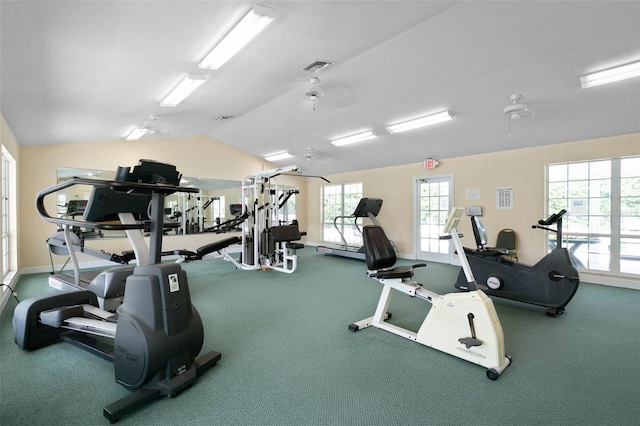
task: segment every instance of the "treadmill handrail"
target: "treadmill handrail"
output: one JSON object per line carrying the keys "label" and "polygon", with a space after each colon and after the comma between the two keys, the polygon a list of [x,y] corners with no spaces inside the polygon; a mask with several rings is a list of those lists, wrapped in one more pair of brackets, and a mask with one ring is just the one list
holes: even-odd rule
{"label": "treadmill handrail", "polygon": [[357,222],[358,217],[354,217],[353,215],[344,215],[340,216],[336,216],[334,219],[334,226],[340,235],[343,243],[344,243],[344,245],[345,251],[349,246],[345,238],[343,233],[340,229],[337,224],[338,219],[344,218],[347,219],[353,218],[354,219],[354,223],[357,229],[361,232],[360,228],[358,227]]}
{"label": "treadmill handrail", "polygon": [[176,192],[185,192],[194,193],[199,192],[199,188],[183,187],[169,184],[155,183],[145,183],[101,180],[97,179],[79,178],[74,178],[41,191],[37,194],[36,203],[36,207],[39,214],[45,221],[56,224],[74,226],[83,226],[100,229],[109,230],[121,230],[144,229],[144,223],[128,224],[118,224],[97,222],[55,217],[49,214],[44,205],[44,199],[46,196],[74,185],[86,185],[97,187],[117,188],[130,191],[138,189],[151,192],[162,193],[166,195]]}

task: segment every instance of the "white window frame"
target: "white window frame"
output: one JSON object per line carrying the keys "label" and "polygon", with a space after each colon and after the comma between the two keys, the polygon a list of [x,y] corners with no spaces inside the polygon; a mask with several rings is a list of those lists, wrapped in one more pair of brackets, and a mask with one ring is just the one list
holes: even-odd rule
{"label": "white window frame", "polygon": [[[0,220],[0,231],[2,238],[2,245],[0,250],[2,255],[1,274],[5,284],[13,278],[17,272],[18,261],[17,256],[17,189],[16,162],[3,145],[2,147],[2,157],[1,172],[2,182],[0,185],[2,201],[2,217]],[[7,287],[2,287],[3,292],[7,290]]]}
{"label": "white window frame", "polygon": [[[354,182],[350,183],[326,185],[322,187],[321,196],[321,204],[322,242],[329,243],[343,244],[342,238],[334,226],[334,221],[337,216],[347,216],[353,213],[363,195],[363,186],[362,182]],[[363,243],[362,236],[352,221],[346,222],[343,218],[335,222],[343,234],[348,245],[361,246]],[[333,196],[336,202],[329,204],[327,203],[328,195],[324,196],[329,191],[334,191]],[[332,209],[328,212],[330,205]]]}
{"label": "white window frame", "polygon": [[[440,176],[420,177],[415,179],[414,184],[415,203],[414,214],[414,223],[415,235],[414,248],[417,259],[443,263],[454,263],[454,251],[449,241],[439,239],[454,202],[454,175],[438,175]],[[435,206],[422,206],[423,198],[421,191],[423,183],[439,186],[438,193],[427,197],[432,202],[436,202]],[[423,221],[423,212],[428,212],[429,219]],[[446,187],[446,196],[440,192],[442,187]]]}
{"label": "white window frame", "polygon": [[2,199],[1,214],[1,223],[2,255],[2,274],[3,278],[7,275],[10,270],[10,237],[10,202],[9,179],[9,159],[2,153],[1,178],[1,195]]}
{"label": "white window frame", "polygon": [[[621,275],[635,277],[640,276],[640,258],[637,254],[640,250],[627,247],[631,246],[640,248],[640,206],[629,207],[629,203],[640,201],[640,187],[631,187],[631,193],[626,193],[627,182],[640,180],[640,169],[635,169],[635,163],[640,161],[640,157],[625,157],[565,163],[548,164],[546,168],[546,208],[548,216],[563,208],[570,212],[563,220],[563,246],[568,249],[575,266],[582,271],[601,274]],[[549,249],[553,248],[555,235],[550,235]],[[634,168],[627,166],[634,161]],[[625,176],[623,170],[631,170]],[[638,224],[634,229],[632,223]],[[608,166],[608,173],[604,173]]]}

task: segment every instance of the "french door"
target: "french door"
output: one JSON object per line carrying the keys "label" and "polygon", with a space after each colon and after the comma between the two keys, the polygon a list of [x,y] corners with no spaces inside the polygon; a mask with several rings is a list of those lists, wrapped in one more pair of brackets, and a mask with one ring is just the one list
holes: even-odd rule
{"label": "french door", "polygon": [[450,211],[453,206],[453,175],[424,178],[418,178],[415,183],[416,203],[416,251],[418,259],[446,263],[451,263],[453,256],[453,251],[448,240],[439,240]]}

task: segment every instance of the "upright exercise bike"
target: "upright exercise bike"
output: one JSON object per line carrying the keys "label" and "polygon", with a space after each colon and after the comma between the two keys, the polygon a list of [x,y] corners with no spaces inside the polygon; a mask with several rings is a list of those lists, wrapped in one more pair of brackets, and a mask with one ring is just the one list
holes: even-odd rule
{"label": "upright exercise bike", "polygon": [[[380,226],[370,225],[363,228],[364,244],[368,271],[367,275],[384,285],[377,307],[373,316],[349,325],[349,329],[354,332],[370,326],[376,327],[487,368],[486,374],[489,379],[494,380],[510,365],[511,359],[505,354],[503,330],[491,299],[475,286],[474,276],[466,261],[457,230],[457,225],[464,210],[455,207],[451,212],[444,230],[447,235],[442,239],[451,239],[460,256],[468,287],[473,290],[442,295],[423,289],[422,285],[411,280],[414,268],[426,266],[425,264],[393,267],[396,261],[395,248]],[[387,322],[391,315],[387,310],[394,290],[427,301],[432,305],[419,330],[415,332]]]}
{"label": "upright exercise bike", "polygon": [[[503,251],[486,248],[487,240],[487,232],[478,217],[471,215],[471,222],[478,249],[463,248],[474,275],[479,283],[487,285],[483,290],[489,295],[514,300],[525,303],[546,307],[546,314],[552,317],[563,313],[567,304],[571,301],[579,286],[579,275],[572,263],[567,249],[563,247],[562,224],[562,218],[567,213],[564,209],[539,222],[531,228],[537,228],[556,233],[556,247],[533,266],[526,265],[506,258]],[[454,287],[464,291],[469,290],[462,270]],[[555,224],[555,229],[549,228]]]}
{"label": "upright exercise bike", "polygon": [[[36,204],[39,213],[46,221],[65,226],[67,234],[70,226],[87,226],[97,229],[137,231],[148,226],[150,233],[150,244],[148,248],[148,262],[142,261],[141,253],[137,253],[139,264],[126,279],[124,300],[115,313],[99,309],[97,294],[89,290],[79,290],[47,294],[22,301],[15,308],[13,320],[15,342],[21,349],[33,350],[64,340],[114,363],[116,381],[134,393],[104,407],[103,414],[113,423],[129,412],[161,396],[173,396],[195,382],[197,376],[215,364],[221,357],[220,352],[209,352],[196,359],[203,345],[204,333],[201,318],[191,302],[186,272],[176,263],[160,263],[163,228],[163,207],[165,195],[180,191],[197,192],[195,188],[179,187],[181,175],[172,165],[143,160],[131,171],[129,167],[119,167],[114,181],[75,178],[39,193]],[[104,188],[132,197],[151,197],[150,223],[110,223],[51,217],[44,207],[44,197],[75,184]],[[97,210],[108,211],[114,199],[106,193],[101,197],[92,197],[85,213],[85,218]],[[117,203],[116,213],[128,213],[135,203],[132,199],[130,203]],[[104,337],[113,339],[113,344],[105,343]]]}

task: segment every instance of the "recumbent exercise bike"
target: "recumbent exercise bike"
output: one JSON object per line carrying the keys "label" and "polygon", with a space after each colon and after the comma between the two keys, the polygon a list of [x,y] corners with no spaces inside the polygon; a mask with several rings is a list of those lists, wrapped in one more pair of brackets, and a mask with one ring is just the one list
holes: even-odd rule
{"label": "recumbent exercise bike", "polygon": [[[567,213],[564,209],[539,222],[531,228],[540,228],[556,234],[556,247],[533,266],[513,261],[505,257],[505,252],[486,248],[487,240],[487,233],[479,218],[471,215],[471,222],[477,246],[475,250],[463,247],[474,275],[488,295],[540,306],[547,308],[546,314],[552,317],[563,313],[567,304],[571,301],[579,286],[579,273],[573,265],[568,250],[563,247],[562,218]],[[469,290],[462,270],[454,287],[464,291]],[[556,228],[549,228],[555,224]]]}
{"label": "recumbent exercise bike", "polygon": [[[414,268],[427,266],[424,264],[394,267],[396,260],[395,248],[380,226],[372,225],[363,227],[364,244],[368,271],[367,275],[383,284],[383,289],[373,316],[349,325],[349,330],[355,332],[370,326],[376,327],[487,368],[486,374],[489,379],[496,380],[499,376],[511,363],[511,358],[505,354],[503,330],[491,299],[481,290],[477,288],[473,274],[466,260],[457,229],[463,209],[453,207],[444,229],[445,235],[441,239],[451,239],[460,257],[467,284],[473,290],[440,295],[425,289],[418,283],[411,280]],[[427,301],[432,305],[417,333],[386,321],[392,316],[388,309],[393,290]]]}

